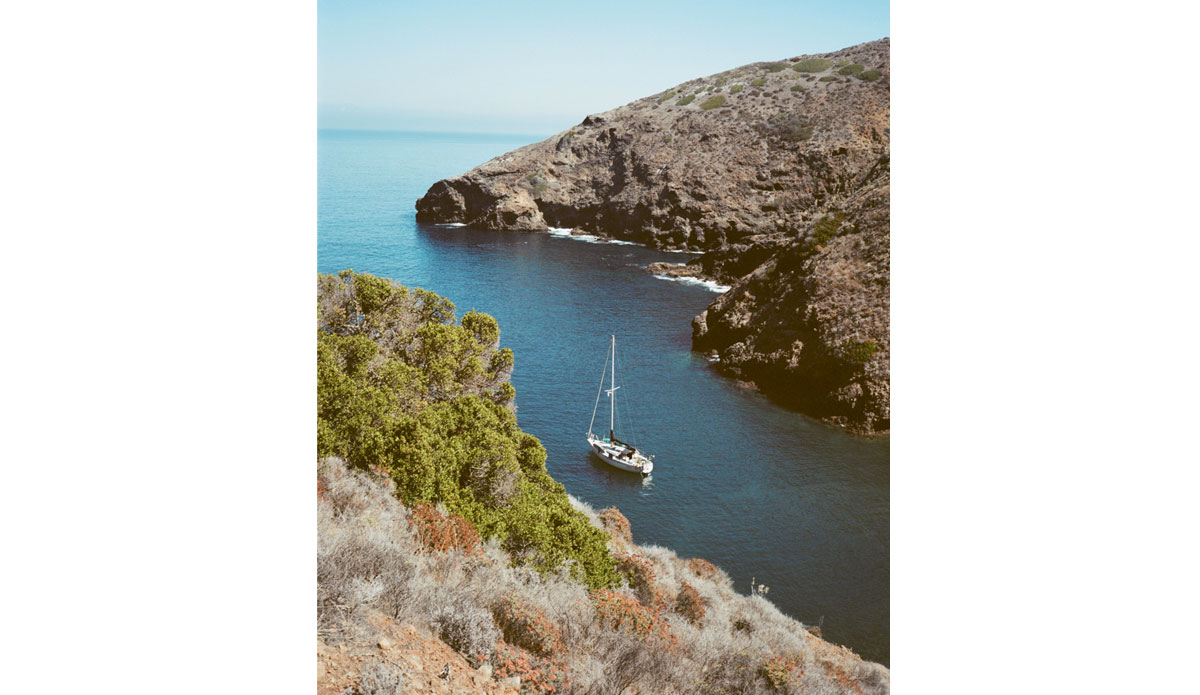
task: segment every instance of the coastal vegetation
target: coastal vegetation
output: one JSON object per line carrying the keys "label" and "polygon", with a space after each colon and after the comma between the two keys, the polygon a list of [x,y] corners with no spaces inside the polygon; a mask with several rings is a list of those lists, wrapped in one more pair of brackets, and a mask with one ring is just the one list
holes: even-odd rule
{"label": "coastal vegetation", "polygon": [[721,106],[725,104],[725,97],[722,95],[716,95],[711,97],[700,104],[700,108],[704,110],[710,110]]}
{"label": "coastal vegetation", "polygon": [[322,692],[401,693],[409,684],[446,682],[447,692],[530,693],[794,693],[871,695],[889,690],[888,670],[824,641],[778,610],[759,592],[741,596],[725,573],[705,559],[681,559],[668,549],[635,544],[628,519],[613,507],[598,512],[572,497],[545,471],[546,452],[536,438],[517,427],[511,375],[515,355],[499,345],[501,329],[493,317],[473,310],[459,316],[451,300],[371,275],[345,271],[318,277],[318,558],[318,655]]}
{"label": "coastal vegetation", "polygon": [[[396,497],[392,481],[379,470],[362,470],[334,457],[318,463],[318,614],[320,669],[326,676],[324,692],[411,692],[407,690],[371,690],[371,685],[435,682],[444,671],[447,683],[468,692],[607,694],[613,692],[747,694],[875,695],[888,692],[890,677],[885,667],[861,660],[847,649],[825,642],[779,611],[762,594],[740,595],[722,570],[699,558],[683,559],[665,548],[637,545],[618,533],[606,534],[599,514],[582,502],[571,500],[572,508],[608,539],[609,547],[638,564],[652,591],[637,591],[625,577],[617,587],[591,590],[564,571],[542,573],[518,563],[494,538],[468,550],[451,544],[432,550],[423,535],[419,512]],[[518,688],[504,687],[498,679],[515,678]],[[620,514],[605,510],[609,520]]]}
{"label": "coastal vegetation", "polygon": [[690,94],[684,97],[683,97],[677,101],[677,105],[681,105],[681,106],[689,104],[695,99],[695,94]]}
{"label": "coastal vegetation", "polygon": [[810,58],[798,62],[792,65],[792,69],[797,72],[804,73],[817,73],[822,72],[828,69],[832,66],[832,61],[822,58]]}
{"label": "coastal vegetation", "polygon": [[516,562],[547,573],[562,568],[594,589],[616,584],[615,563],[605,547],[605,536],[569,505],[564,488],[545,471],[546,452],[537,438],[518,429],[512,406],[514,390],[507,380],[514,364],[512,351],[498,346],[500,331],[494,317],[471,311],[456,320],[454,303],[420,288],[412,291],[390,280],[348,271],[318,278],[318,456],[336,456],[359,468],[379,467],[387,472],[405,503],[438,505],[470,524],[483,540],[497,539]]}

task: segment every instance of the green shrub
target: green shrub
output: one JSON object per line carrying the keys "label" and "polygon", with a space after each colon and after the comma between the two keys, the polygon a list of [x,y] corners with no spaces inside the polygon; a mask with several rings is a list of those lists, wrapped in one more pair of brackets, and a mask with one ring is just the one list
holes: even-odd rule
{"label": "green shrub", "polygon": [[878,345],[873,341],[868,340],[866,341],[847,341],[842,343],[839,347],[839,353],[847,361],[858,364],[866,364],[878,350]]}
{"label": "green shrub", "polygon": [[820,83],[821,82],[832,82],[836,80],[837,80],[837,78],[833,76],[824,76],[819,78]]}
{"label": "green shrub", "polygon": [[766,82],[766,79],[761,77],[751,81],[751,85],[758,87],[764,86]]}
{"label": "green shrub", "polygon": [[[419,288],[412,292],[389,280],[346,271],[318,277],[317,403],[317,457],[339,456],[360,469],[382,466],[393,480],[400,498],[427,518],[431,546],[475,547],[471,527],[482,538],[497,538],[516,561],[546,573],[569,565],[574,576],[594,589],[618,583],[613,559],[606,547],[608,536],[570,505],[564,488],[545,471],[546,451],[537,438],[520,430],[510,406],[515,391],[508,381],[513,365],[512,351],[498,346],[500,330],[494,317],[470,311],[456,324],[454,303]],[[450,518],[436,518],[419,504],[443,504]]]}
{"label": "green shrub", "polygon": [[824,216],[814,224],[812,229],[806,240],[806,245],[813,248],[824,245],[833,238],[835,237],[840,228],[845,216],[842,212],[838,211]]}
{"label": "green shrub", "polygon": [[708,110],[722,106],[725,104],[725,97],[722,95],[718,95],[711,97],[700,104],[700,108],[704,110]]}
{"label": "green shrub", "polygon": [[860,64],[854,63],[841,68],[838,73],[842,75],[856,75],[860,73],[864,70],[864,66]]}
{"label": "green shrub", "polygon": [[659,103],[665,102],[675,97],[676,93],[672,90],[671,90],[664,93],[659,99]]}
{"label": "green shrub", "polygon": [[781,71],[788,67],[787,63],[779,62],[771,63],[766,66],[767,71],[771,73],[776,73]]}
{"label": "green shrub", "polygon": [[878,70],[873,69],[871,70],[867,70],[858,74],[857,77],[861,80],[872,82],[878,79],[881,74]]}
{"label": "green shrub", "polygon": [[830,68],[832,64],[829,60],[821,58],[812,58],[797,62],[791,66],[794,71],[804,73],[813,73],[822,72]]}
{"label": "green shrub", "polygon": [[781,138],[791,142],[798,142],[810,139],[815,131],[815,126],[811,125],[803,116],[795,115],[781,115],[773,118],[769,121],[773,132]]}
{"label": "green shrub", "polygon": [[695,98],[695,94],[690,94],[676,101],[677,105],[683,106],[690,104]]}
{"label": "green shrub", "polygon": [[806,91],[806,88],[800,85],[795,85],[791,87],[791,91],[794,92],[802,92]]}
{"label": "green shrub", "polygon": [[715,86],[719,88],[723,86],[727,81],[727,77],[720,77],[715,80]]}
{"label": "green shrub", "polygon": [[730,93],[735,94],[743,90],[744,85],[740,84],[736,84],[730,87]]}

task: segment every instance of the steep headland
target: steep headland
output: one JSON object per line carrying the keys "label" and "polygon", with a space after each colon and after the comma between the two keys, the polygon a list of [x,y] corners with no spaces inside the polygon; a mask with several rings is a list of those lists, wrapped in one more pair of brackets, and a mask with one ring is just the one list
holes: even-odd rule
{"label": "steep headland", "polygon": [[693,348],[714,355],[722,373],[752,383],[781,401],[860,433],[880,433],[889,429],[889,140],[889,39],[884,39],[828,53],[753,64],[687,82],[607,112],[587,116],[579,125],[543,141],[509,152],[461,175],[435,183],[416,204],[418,221],[531,231],[566,227],[661,248],[685,249],[704,253],[682,272],[733,286],[693,321]]}

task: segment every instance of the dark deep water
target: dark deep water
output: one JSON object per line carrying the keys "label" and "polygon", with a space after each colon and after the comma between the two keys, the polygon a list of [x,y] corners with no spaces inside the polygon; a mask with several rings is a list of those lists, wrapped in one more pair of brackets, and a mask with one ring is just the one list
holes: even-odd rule
{"label": "dark deep water", "polygon": [[[681,262],[690,257],[635,246],[587,242],[540,233],[489,232],[416,224],[413,204],[432,184],[539,138],[515,136],[379,132],[325,131],[319,132],[319,272],[352,268],[432,290],[456,302],[460,314],[473,308],[496,316],[502,329],[501,344],[514,349],[518,415],[521,428],[541,438],[549,453],[548,470],[571,494],[598,508],[615,505],[630,519],[636,542],[670,547],[682,557],[704,556],[726,570],[745,594],[752,578],[770,587],[768,597],[785,612],[810,625],[824,616],[824,636],[884,665],[889,662],[889,439],[864,440],[782,408],[716,374],[705,358],[690,351],[690,319],[719,295],[707,288],[657,279],[639,268],[655,260]],[[589,456],[585,438],[611,333],[617,335],[619,400],[618,434],[655,455],[655,473],[647,480],[611,469]],[[607,429],[606,397],[601,398],[596,429]]]}

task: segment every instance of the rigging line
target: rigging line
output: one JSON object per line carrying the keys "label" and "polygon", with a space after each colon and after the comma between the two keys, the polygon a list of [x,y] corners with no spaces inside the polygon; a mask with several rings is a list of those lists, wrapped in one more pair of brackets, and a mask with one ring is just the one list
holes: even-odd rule
{"label": "rigging line", "polygon": [[591,434],[594,425],[594,421],[597,411],[600,394],[603,390],[604,377],[608,367],[608,362],[609,356],[606,350],[606,357],[601,377],[600,384],[597,394],[592,417],[588,432]]}
{"label": "rigging line", "polygon": [[[634,424],[636,420],[635,415],[630,405],[631,399],[626,393],[627,389],[621,393],[624,402],[625,418],[620,421],[623,430],[627,431],[628,435],[632,441],[642,442],[639,431]],[[615,355],[614,357],[614,365],[615,363]]]}

